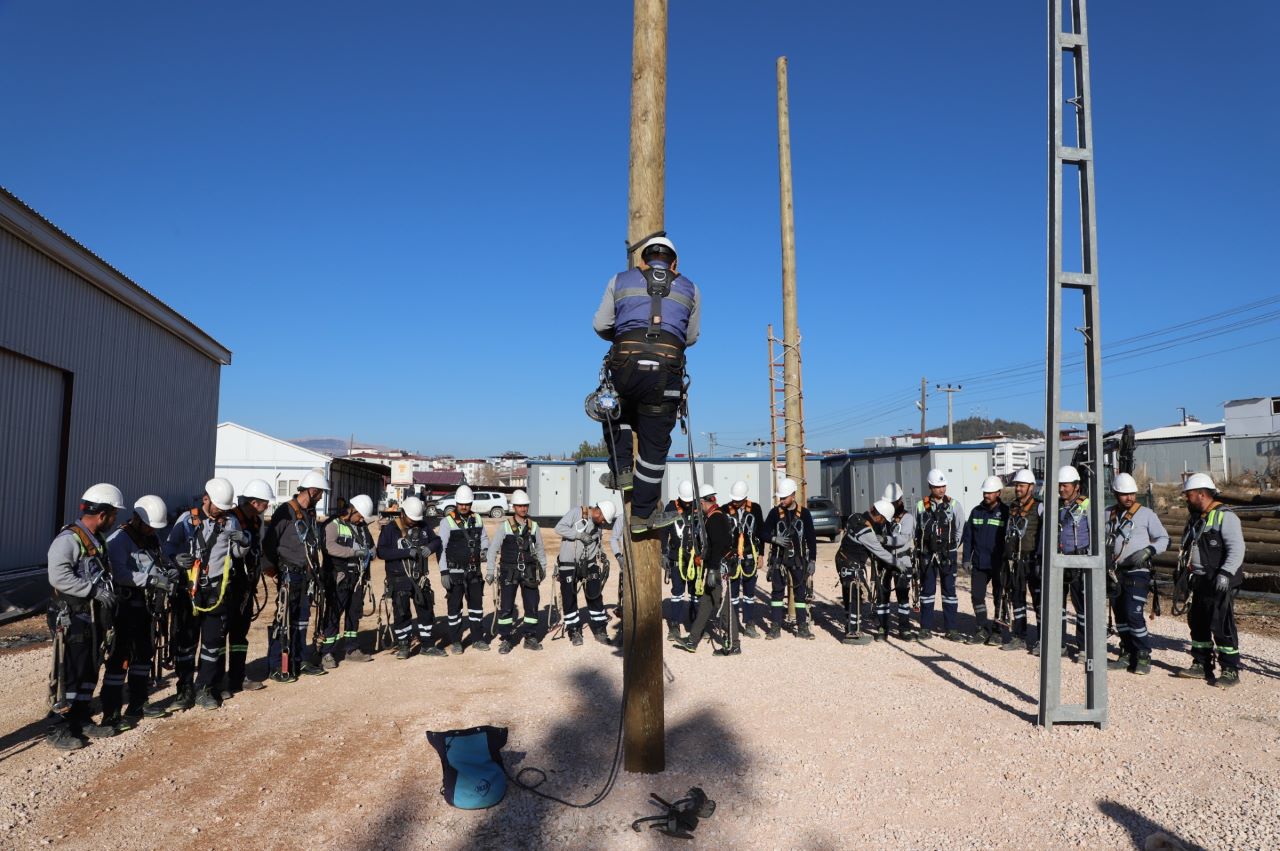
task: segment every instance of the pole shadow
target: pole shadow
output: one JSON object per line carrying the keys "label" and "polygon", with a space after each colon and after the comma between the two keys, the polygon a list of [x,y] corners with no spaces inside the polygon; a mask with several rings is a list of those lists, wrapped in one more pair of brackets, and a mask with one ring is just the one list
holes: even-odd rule
{"label": "pole shadow", "polygon": [[4,761],[34,747],[44,740],[49,727],[54,723],[55,716],[49,714],[38,720],[30,722],[20,728],[0,737],[0,762]]}
{"label": "pole shadow", "polygon": [[922,643],[918,646],[926,647],[936,655],[920,656],[907,652],[905,647],[893,642],[888,642],[893,648],[918,661],[943,680],[964,691],[1002,710],[1031,723],[1035,723],[1037,717],[1036,713],[1023,711],[999,698],[985,693],[964,682],[944,668],[941,663],[946,662],[955,663],[983,679],[1006,690],[1023,702],[1036,705],[1036,701],[1024,692],[1000,679],[950,655],[934,649],[930,645]]}
{"label": "pole shadow", "polygon": [[[1099,811],[1117,823],[1128,832],[1134,848],[1140,851],[1151,848],[1161,851],[1206,851],[1203,846],[1183,838],[1167,828],[1153,821],[1130,807],[1108,799],[1102,799],[1097,804]],[[1152,838],[1158,834],[1162,835],[1153,842]]]}

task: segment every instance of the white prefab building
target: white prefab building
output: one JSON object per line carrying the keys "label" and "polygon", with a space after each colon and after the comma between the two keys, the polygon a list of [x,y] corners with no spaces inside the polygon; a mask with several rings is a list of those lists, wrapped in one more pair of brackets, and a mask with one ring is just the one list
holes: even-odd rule
{"label": "white prefab building", "polygon": [[[121,488],[128,506],[145,494],[161,495],[173,513],[205,483],[213,468],[220,371],[232,358],[229,350],[8,192],[0,188],[0,460],[0,501],[5,515],[0,527],[0,620],[42,606],[49,598],[46,557],[50,541],[60,527],[74,518],[80,496],[92,483],[109,482]],[[174,388],[181,388],[180,404],[175,404]],[[128,508],[119,515],[123,522],[131,515]]]}
{"label": "white prefab building", "polygon": [[1228,438],[1255,436],[1273,436],[1280,432],[1280,396],[1273,396],[1229,401],[1224,404],[1225,434]]}
{"label": "white prefab building", "polygon": [[824,457],[822,461],[822,477],[826,495],[833,499],[843,516],[867,510],[873,502],[881,498],[886,485],[897,482],[903,488],[905,504],[912,506],[928,492],[926,478],[930,469],[938,468],[948,480],[948,495],[959,502],[967,513],[982,500],[981,484],[991,473],[991,446],[980,444],[956,444],[952,445],[871,449]]}

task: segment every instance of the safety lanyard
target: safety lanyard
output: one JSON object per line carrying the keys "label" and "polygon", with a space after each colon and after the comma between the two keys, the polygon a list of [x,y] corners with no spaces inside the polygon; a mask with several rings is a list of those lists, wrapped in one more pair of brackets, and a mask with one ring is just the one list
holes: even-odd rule
{"label": "safety lanyard", "polygon": [[[1108,546],[1112,551],[1114,556],[1118,556],[1130,539],[1132,534],[1134,517],[1141,506],[1136,502],[1122,515],[1118,510],[1114,509],[1110,512],[1108,542]],[[1113,546],[1118,541],[1121,546],[1117,549]]]}

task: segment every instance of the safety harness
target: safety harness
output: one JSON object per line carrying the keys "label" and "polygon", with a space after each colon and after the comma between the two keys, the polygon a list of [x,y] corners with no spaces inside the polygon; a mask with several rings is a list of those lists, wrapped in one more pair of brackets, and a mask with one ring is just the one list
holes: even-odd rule
{"label": "safety harness", "polygon": [[756,575],[758,568],[757,562],[758,554],[755,544],[754,528],[755,517],[752,511],[752,504],[749,499],[743,501],[741,507],[731,501],[725,508],[724,512],[729,520],[736,540],[736,566],[731,579],[749,578]]}
{"label": "safety harness", "polygon": [[223,600],[231,572],[231,558],[229,549],[224,562],[217,597],[209,607],[201,607],[195,603],[198,587],[208,587],[209,562],[214,544],[223,525],[221,521],[209,518],[213,526],[208,535],[202,539],[200,533],[203,525],[199,509],[192,508],[189,515],[192,528],[191,542],[195,561],[189,574],[191,604],[194,613],[201,614],[214,610]]}

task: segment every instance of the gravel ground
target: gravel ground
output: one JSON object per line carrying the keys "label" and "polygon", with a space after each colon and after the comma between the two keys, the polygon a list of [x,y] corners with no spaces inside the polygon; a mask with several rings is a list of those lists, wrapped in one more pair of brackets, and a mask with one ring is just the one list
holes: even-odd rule
{"label": "gravel ground", "polygon": [[[1163,831],[1191,848],[1280,848],[1280,639],[1246,633],[1241,642],[1247,660],[1241,686],[1230,692],[1168,675],[1186,662],[1187,627],[1166,616],[1154,622],[1156,673],[1143,679],[1121,671],[1110,675],[1111,715],[1106,730],[1059,725],[1051,734],[1034,727],[1039,661],[1027,655],[943,641],[843,647],[828,626],[814,640],[747,641],[741,657],[666,653],[667,772],[654,776],[621,774],[610,798],[590,811],[564,808],[515,789],[490,812],[452,810],[439,795],[440,765],[423,732],[489,723],[509,727],[508,764],[546,769],[546,791],[583,802],[600,787],[612,756],[621,684],[619,652],[589,640],[580,648],[549,640],[544,651],[396,661],[384,653],[368,665],[348,664],[326,676],[236,697],[217,712],[194,710],[64,755],[40,742],[48,644],[0,653],[0,743],[0,847],[221,849],[226,848],[648,848],[668,840],[630,831],[630,820],[656,811],[646,802],[650,790],[671,799],[700,784],[719,806],[696,831],[700,840],[767,848],[1134,848]],[[829,545],[824,544],[816,588],[820,604],[838,598]],[[1081,669],[1064,664],[1064,695],[1083,693]],[[250,638],[255,654],[263,650],[270,607]],[[961,591],[962,627],[972,628],[967,593]]]}

